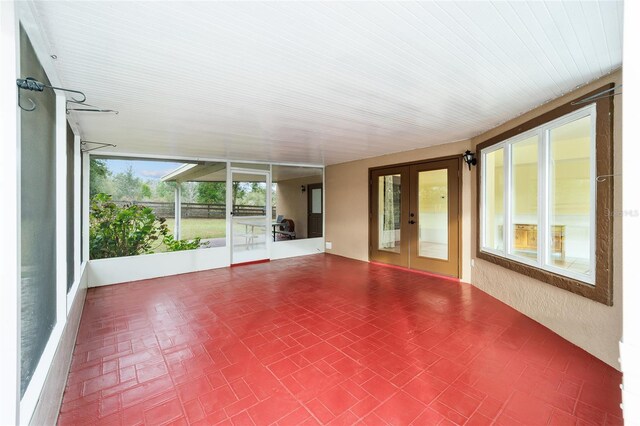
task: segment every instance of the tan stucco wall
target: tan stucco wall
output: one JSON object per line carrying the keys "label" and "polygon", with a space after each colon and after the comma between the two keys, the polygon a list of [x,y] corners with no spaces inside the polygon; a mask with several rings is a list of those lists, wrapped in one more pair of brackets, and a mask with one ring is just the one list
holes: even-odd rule
{"label": "tan stucco wall", "polygon": [[[618,369],[618,342],[621,337],[621,299],[621,223],[618,218],[614,218],[614,305],[609,307],[479,259],[475,259],[476,245],[476,171],[469,172],[465,165],[462,170],[462,280],[471,283],[537,321],[611,365]],[[621,83],[622,75],[620,71],[583,87],[568,95],[533,110],[468,141],[464,141],[328,166],[325,170],[326,218],[326,240],[334,246],[326,252],[365,261],[368,260],[368,168],[372,167],[439,157],[462,153],[467,149],[475,150],[477,144],[583,94],[610,82]],[[614,107],[614,173],[621,173],[621,98],[616,96]],[[614,180],[614,201],[616,210],[621,211],[621,185],[619,180]],[[471,267],[471,258],[474,258],[475,267]]]}
{"label": "tan stucco wall", "polygon": [[[470,147],[469,141],[453,143],[355,161],[326,167],[325,172],[326,220],[326,241],[332,243],[332,249],[325,252],[366,261],[368,260],[368,168],[374,167],[461,154]],[[469,243],[471,235],[470,182],[472,173],[464,166],[462,170],[462,279],[468,282],[470,278],[470,265],[471,247]]]}
{"label": "tan stucco wall", "polygon": [[285,218],[293,220],[296,234],[296,238],[307,238],[307,227],[308,191],[302,192],[300,187],[316,183],[322,183],[322,176],[310,176],[302,178],[292,179],[278,182],[277,190],[276,211],[276,215],[284,215]]}

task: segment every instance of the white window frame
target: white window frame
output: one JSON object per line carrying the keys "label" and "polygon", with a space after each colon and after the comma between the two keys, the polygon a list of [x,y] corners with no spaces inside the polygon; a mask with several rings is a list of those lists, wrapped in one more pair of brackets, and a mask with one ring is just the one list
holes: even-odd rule
{"label": "white window frame", "polygon": [[[500,149],[504,149],[503,171],[504,175],[504,220],[503,230],[504,252],[486,246],[485,209],[487,190],[485,186],[487,169],[483,166],[481,175],[480,218],[480,251],[576,280],[591,286],[595,286],[596,272],[596,250],[595,246],[596,238],[596,104],[587,106],[486,148],[481,151],[481,158],[482,164],[486,164],[485,160],[487,155]],[[586,117],[591,117],[590,158],[590,211],[589,215],[590,225],[590,265],[588,274],[582,274],[554,266],[550,261],[549,242],[551,238],[550,215],[550,178],[549,174],[550,164],[550,130]],[[513,235],[511,211],[512,203],[512,146],[535,135],[538,135],[538,241],[536,260],[512,254]]]}

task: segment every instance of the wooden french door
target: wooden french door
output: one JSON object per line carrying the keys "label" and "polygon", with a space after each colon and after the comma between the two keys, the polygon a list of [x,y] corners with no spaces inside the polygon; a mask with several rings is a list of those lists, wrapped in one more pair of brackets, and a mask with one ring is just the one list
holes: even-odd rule
{"label": "wooden french door", "polygon": [[370,256],[371,260],[405,267],[409,267],[409,242],[407,222],[410,214],[408,197],[409,177],[409,170],[408,166],[404,166],[371,171],[371,185]]}
{"label": "wooden french door", "polygon": [[455,277],[459,277],[459,230],[460,160],[455,158],[373,170],[371,172],[371,185],[370,256],[371,260]]}

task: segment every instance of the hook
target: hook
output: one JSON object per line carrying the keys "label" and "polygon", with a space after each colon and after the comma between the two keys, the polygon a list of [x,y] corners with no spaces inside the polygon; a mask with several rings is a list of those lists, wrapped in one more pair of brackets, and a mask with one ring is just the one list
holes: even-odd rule
{"label": "hook", "polygon": [[615,92],[616,89],[622,88],[622,84],[611,88],[607,89],[595,94],[580,100],[572,101],[570,105],[578,105],[591,102],[596,101],[603,98],[616,96],[622,94],[622,92],[609,94],[609,92]]}
{"label": "hook", "polygon": [[38,81],[32,77],[28,77],[24,79],[17,79],[16,83],[18,87],[19,106],[24,110],[31,111],[35,110],[36,106],[35,102],[33,100],[29,99],[33,105],[31,109],[26,109],[20,105],[20,93],[21,89],[35,91],[43,92],[45,88],[46,88],[79,94],[83,97],[81,99],[77,99],[74,97],[70,98],[74,101],[72,102],[81,103],[87,100],[86,96],[83,92],[75,90],[58,87],[47,85]]}
{"label": "hook", "polygon": [[21,103],[21,92],[19,88],[18,93],[18,105],[22,110],[30,112],[35,110],[36,109],[36,105],[35,103],[31,98],[27,98],[31,104],[31,107],[29,108],[25,108]]}
{"label": "hook", "polygon": [[[70,111],[88,112],[109,113],[119,114],[119,111],[110,109],[102,109],[96,106],[77,101],[73,100],[67,100],[67,106],[66,111],[68,115]],[[81,106],[91,107],[89,108],[69,108],[68,103],[77,104]]]}
{"label": "hook", "polygon": [[[81,148],[82,153],[83,152],[88,152],[99,149],[107,147],[117,147],[117,145],[108,143],[89,141],[84,140],[80,142],[81,146],[85,148]],[[91,144],[98,145],[98,146],[91,148],[87,149],[87,144]]]}
{"label": "hook", "polygon": [[81,103],[86,101],[86,96],[83,92],[75,90],[68,89],[51,86],[47,86],[53,89],[69,92],[81,94],[82,98],[81,100],[71,97],[72,101],[77,103]]}
{"label": "hook", "polygon": [[605,181],[609,177],[616,177],[623,176],[620,174],[611,174],[607,175],[600,175],[596,177],[596,181],[601,183]]}

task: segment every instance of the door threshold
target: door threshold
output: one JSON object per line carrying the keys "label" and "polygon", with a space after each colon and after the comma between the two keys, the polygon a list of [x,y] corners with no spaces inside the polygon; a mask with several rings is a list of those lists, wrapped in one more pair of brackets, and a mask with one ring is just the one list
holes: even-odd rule
{"label": "door threshold", "polygon": [[388,268],[397,269],[418,274],[446,280],[451,281],[458,283],[461,281],[460,278],[435,273],[406,267],[389,264],[375,261],[369,261],[369,263],[379,266],[388,267]]}
{"label": "door threshold", "polygon": [[263,259],[259,260],[251,261],[236,263],[234,263],[230,265],[231,267],[242,266],[250,265],[255,264],[266,263],[270,262],[270,259]]}

